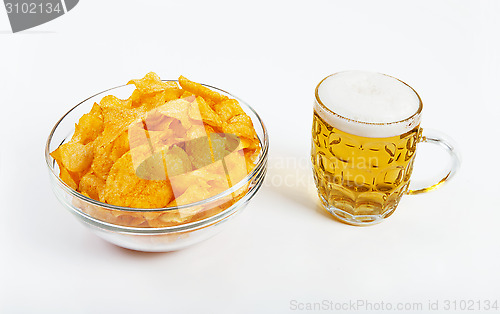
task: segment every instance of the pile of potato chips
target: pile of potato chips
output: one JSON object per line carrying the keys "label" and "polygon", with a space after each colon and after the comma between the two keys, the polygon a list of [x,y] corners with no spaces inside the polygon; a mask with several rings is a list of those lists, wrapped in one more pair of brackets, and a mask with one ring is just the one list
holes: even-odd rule
{"label": "pile of potato chips", "polygon": [[[71,188],[88,197],[101,202],[130,208],[157,208],[174,207],[201,201],[224,191],[238,183],[250,173],[261,150],[260,143],[250,118],[241,108],[237,101],[181,76],[178,81],[163,81],[152,71],[142,79],[129,81],[136,87],[129,99],[122,100],[110,95],[93,105],[91,111],[80,118],[70,141],[61,145],[50,154],[59,165],[61,179]],[[75,200],[82,209],[96,218],[112,223],[129,226],[158,227],[175,225],[205,218],[227,208],[244,195],[248,187],[244,187],[207,208],[201,205],[186,209],[144,212],[115,210]]]}

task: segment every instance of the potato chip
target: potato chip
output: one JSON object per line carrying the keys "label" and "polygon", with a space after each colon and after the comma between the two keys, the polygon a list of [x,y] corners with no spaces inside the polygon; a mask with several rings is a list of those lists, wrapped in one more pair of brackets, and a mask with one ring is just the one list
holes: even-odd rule
{"label": "potato chip", "polygon": [[150,72],[141,79],[130,80],[127,84],[134,84],[139,91],[144,94],[149,94],[163,91],[167,89],[179,89],[176,82],[163,82],[155,72]]}
{"label": "potato chip", "polygon": [[246,114],[245,113],[241,108],[239,105],[238,101],[234,99],[229,99],[214,105],[215,112],[216,112],[225,123],[235,116],[242,114]]}
{"label": "potato chip", "polygon": [[164,114],[164,113],[156,109],[155,109],[148,112],[144,120],[142,120],[143,123],[145,128],[149,131],[165,131],[169,129],[169,126],[171,122],[172,122],[174,118]]}
{"label": "potato chip", "polygon": [[259,146],[259,141],[254,138],[255,139],[251,139],[246,137],[241,137],[240,140],[240,149],[248,148],[249,149],[257,149]]}
{"label": "potato chip", "polygon": [[59,167],[63,167],[62,164],[62,158],[61,154],[60,145],[59,147],[50,153],[50,155],[57,163]]}
{"label": "potato chip", "polygon": [[233,135],[206,132],[207,136],[202,136],[185,142],[186,151],[193,165],[193,169],[197,169],[202,168],[221,160],[238,147],[239,143],[237,137]]}
{"label": "potato chip", "polygon": [[212,133],[216,133],[216,130],[214,129],[215,128],[207,124],[204,124],[205,131],[207,135]]}
{"label": "potato chip", "polygon": [[110,145],[95,148],[94,153],[94,159],[91,165],[91,168],[94,173],[102,179],[106,180],[109,172],[115,161],[111,159],[112,144]]}
{"label": "potato chip", "polygon": [[70,142],[63,144],[59,147],[54,155],[59,157],[55,160],[59,159],[62,164],[68,171],[73,172],[80,172],[84,171],[89,168],[93,160],[93,149],[92,142],[86,145],[76,142]]}
{"label": "potato chip", "polygon": [[170,125],[169,126],[169,131],[170,129],[173,133],[173,137],[177,139],[180,138],[184,138],[186,135],[187,131],[183,126],[180,120],[174,119]]}
{"label": "potato chip", "polygon": [[190,140],[203,137],[206,136],[207,133],[204,126],[202,125],[197,124],[193,124],[190,129],[187,130],[186,135],[186,139],[189,140]]}
{"label": "potato chip", "polygon": [[61,164],[62,165],[59,165],[60,170],[60,174],[59,175],[62,181],[64,182],[70,187],[75,190],[77,190],[78,184],[74,178],[68,170]]}
{"label": "potato chip", "polygon": [[[138,178],[146,180],[167,180],[167,175],[164,162],[164,157],[162,150],[152,154],[137,165],[137,161],[133,161],[135,172]],[[132,153],[137,151],[135,149]]]}
{"label": "potato chip", "polygon": [[221,193],[228,189],[230,186],[228,181],[226,177],[222,177],[215,179],[214,179],[207,181],[210,187],[208,190],[210,195],[216,195]]}
{"label": "potato chip", "polygon": [[183,91],[183,92],[180,97],[181,98],[185,99],[186,98],[193,98],[193,99],[197,97],[192,93],[188,91],[184,90]]}
{"label": "potato chip", "polygon": [[[166,149],[157,151],[151,154],[140,162],[134,161],[134,166],[136,170],[136,174],[139,178],[147,180],[165,180],[168,178],[172,178],[177,175],[185,173],[192,170],[191,162],[183,149],[177,146]],[[133,157],[133,161],[138,159]],[[137,152],[134,149],[132,153]]]}
{"label": "potato chip", "polygon": [[136,89],[129,98],[124,101],[124,106],[128,108],[140,108],[146,112],[164,104],[166,102],[172,100],[177,99],[182,92],[182,90],[178,89],[168,89],[164,91],[153,94],[144,94]]}
{"label": "potato chip", "polygon": [[[217,162],[217,163],[198,169],[182,174],[176,176],[170,179],[171,187],[176,197],[184,193],[188,187],[194,184],[203,185],[211,180],[219,180],[223,177],[217,172],[221,172],[224,174],[223,166],[221,161]],[[212,169],[208,169],[211,167]]]}
{"label": "potato chip", "polygon": [[209,107],[213,110],[214,110],[216,104],[213,100],[209,99],[205,99],[205,101]]}
{"label": "potato chip", "polygon": [[174,88],[169,88],[164,91],[164,96],[165,102],[169,102],[168,101],[180,98],[183,93],[183,92],[180,88],[176,87]]}
{"label": "potato chip", "polygon": [[221,160],[226,156],[231,153],[239,147],[239,138],[233,134],[215,133],[211,133],[209,136],[212,157],[214,161]]}
{"label": "potato chip", "polygon": [[259,155],[259,151],[257,150],[252,150],[250,151],[245,151],[245,157],[247,165],[247,170],[248,172],[252,171],[255,167],[255,162],[257,159]]}
{"label": "potato chip", "polygon": [[130,149],[132,149],[149,143],[149,138],[150,136],[147,130],[147,126],[143,120],[139,120],[141,121],[136,121],[130,125],[129,126],[127,131],[128,135],[129,145]]}
{"label": "potato chip", "polygon": [[[50,154],[59,166],[61,179],[73,189],[90,198],[113,205],[137,208],[159,208],[184,205],[199,201],[221,193],[240,181],[255,167],[255,162],[260,152],[260,144],[252,123],[237,101],[181,76],[178,81],[182,89],[174,82],[164,82],[152,71],[142,78],[130,81],[136,88],[128,99],[123,100],[110,95],[94,105],[89,113],[83,115],[75,126],[75,131],[70,141],[62,145]],[[208,217],[229,207],[246,193],[248,184],[207,207],[202,205],[181,210],[174,209],[160,212],[130,212],[113,210],[85,203],[80,204],[82,209],[91,216],[115,224],[139,227],[161,227],[174,225]]]}
{"label": "potato chip", "polygon": [[[207,104],[203,98],[197,96],[196,100],[197,106],[198,104],[198,109],[200,113],[204,123],[215,127],[222,126],[222,121],[221,119],[215,111]],[[193,104],[191,108],[193,108],[193,109],[190,110],[197,110],[193,107],[196,106]]]}
{"label": "potato chip", "polygon": [[166,168],[168,177],[172,178],[178,175],[183,174],[192,170],[192,165],[187,153],[184,150],[177,146],[174,146],[167,150],[168,151],[163,151],[164,161]]}
{"label": "potato chip", "polygon": [[96,200],[100,200],[99,196],[102,190],[104,190],[105,185],[105,181],[97,176],[96,176],[94,172],[90,171],[82,177],[79,183],[78,190],[80,193],[85,194],[89,197]]}
{"label": "potato chip", "polygon": [[[195,123],[203,124],[202,120],[203,122],[202,114],[201,114],[198,102],[195,97],[190,103],[188,110],[188,115],[190,119],[194,120],[194,124]],[[190,98],[185,98],[188,99]]]}
{"label": "potato chip", "polygon": [[143,96],[144,94],[137,89],[135,89],[129,98],[125,101],[126,107],[132,108],[134,107],[138,107],[142,104]]}
{"label": "potato chip", "polygon": [[[155,153],[152,147],[149,143],[147,143],[140,146],[135,147],[130,150],[130,154],[132,161],[133,167],[135,170],[137,176],[142,179],[152,179],[160,177],[160,181],[166,179],[166,176],[163,163],[163,158],[160,152],[160,156],[152,158]],[[151,159],[150,161],[144,162],[149,159]],[[147,172],[155,172],[153,174]],[[155,167],[154,171],[152,168]]]}
{"label": "potato chip", "polygon": [[143,111],[148,111],[158,107],[171,100],[179,98],[184,92],[178,87],[177,83],[172,81],[164,82],[154,73],[150,71],[143,79],[137,80],[132,80],[127,84],[132,84],[136,85],[136,89],[126,101],[132,107],[142,107]]}
{"label": "potato chip", "polygon": [[97,144],[99,146],[104,146],[112,142],[133,123],[141,120],[146,117],[146,113],[142,107],[134,108],[128,108],[124,105],[124,101],[120,100],[113,96],[107,96],[101,100],[102,115],[103,113],[104,128]]}
{"label": "potato chip", "polygon": [[106,202],[114,205],[141,208],[158,208],[165,207],[170,203],[173,198],[173,193],[168,180],[146,180],[139,178],[136,174],[136,170],[133,165],[131,155],[131,150],[125,154],[113,165],[107,178],[104,195]]}
{"label": "potato chip", "polygon": [[[203,181],[198,181],[197,183],[189,186],[184,193],[177,197],[168,205],[171,207],[184,205],[200,201],[209,197],[211,195],[208,191],[209,185]],[[188,214],[184,210],[184,215]],[[194,214],[193,212],[189,214]],[[198,211],[198,209],[194,211]]]}
{"label": "potato chip", "polygon": [[250,118],[246,115],[241,114],[233,117],[229,121],[224,123],[222,127],[224,133],[234,134],[241,137],[245,137],[249,139],[252,139],[256,137],[255,128],[254,130],[253,124]]}
{"label": "potato chip", "polygon": [[172,100],[157,108],[157,110],[160,114],[177,119],[181,121],[182,125],[185,129],[189,129],[193,123],[190,122],[188,114],[189,102],[183,99],[178,99],[176,100]]}
{"label": "potato chip", "polygon": [[230,182],[231,186],[234,185],[244,179],[248,175],[247,168],[247,164],[244,152],[240,150],[236,150],[225,156],[224,159],[225,167],[229,182]]}
{"label": "potato chip", "polygon": [[207,100],[210,100],[216,103],[223,101],[228,99],[228,97],[220,94],[219,93],[208,88],[198,83],[193,82],[189,80],[183,76],[179,76],[179,83],[183,89],[191,93],[201,97]]}
{"label": "potato chip", "polygon": [[131,226],[129,225],[137,226],[142,225],[146,223],[145,219],[143,215],[139,213],[131,212],[116,211],[112,211],[112,214],[115,216],[114,223],[120,225]]}
{"label": "potato chip", "polygon": [[115,161],[119,159],[123,154],[130,150],[129,141],[128,131],[124,131],[113,142],[110,156],[111,160]]}
{"label": "potato chip", "polygon": [[185,141],[186,152],[190,159],[194,168],[198,169],[210,164],[213,162],[211,150],[210,143],[207,136],[202,136],[204,137],[199,137],[189,141]]}
{"label": "potato chip", "polygon": [[161,213],[163,214],[159,217],[158,221],[150,221],[150,223],[152,227],[162,227],[176,225],[183,222],[183,220],[180,216],[179,212],[176,210],[172,210],[172,211]]}
{"label": "potato chip", "polygon": [[59,148],[50,153],[51,157],[55,160],[59,168],[60,172],[59,176],[63,182],[64,182],[73,189],[76,191],[82,174],[76,172],[72,172],[70,171],[63,165],[61,151],[62,144]]}
{"label": "potato chip", "polygon": [[103,146],[97,146],[94,150],[94,159],[92,163],[91,167],[95,174],[101,178],[101,179],[106,180],[108,174],[113,164],[124,154],[130,149],[128,131],[123,131],[120,135],[116,137],[114,141]]}
{"label": "potato chip", "polygon": [[71,141],[78,142],[84,145],[96,139],[98,135],[102,132],[103,128],[103,120],[101,108],[98,104],[94,104],[91,111],[80,118],[78,123],[75,127],[75,132],[72,137]]}

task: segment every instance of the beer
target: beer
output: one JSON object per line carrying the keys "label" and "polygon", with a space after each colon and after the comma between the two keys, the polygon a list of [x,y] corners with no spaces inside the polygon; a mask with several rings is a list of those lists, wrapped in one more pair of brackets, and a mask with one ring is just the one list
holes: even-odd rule
{"label": "beer", "polygon": [[320,199],[326,209],[343,221],[354,224],[370,224],[378,222],[392,214],[397,206],[403,194],[407,191],[411,176],[417,143],[420,139],[420,114],[422,106],[420,99],[411,87],[396,79],[382,74],[376,73],[351,71],[338,73],[324,79],[317,87],[313,119],[311,157],[315,181]]}

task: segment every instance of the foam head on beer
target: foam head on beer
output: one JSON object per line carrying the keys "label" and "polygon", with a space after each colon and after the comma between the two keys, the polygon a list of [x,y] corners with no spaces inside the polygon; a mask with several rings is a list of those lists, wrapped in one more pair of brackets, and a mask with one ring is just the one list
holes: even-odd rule
{"label": "foam head on beer", "polygon": [[392,77],[380,73],[361,71],[348,71],[337,73],[328,77],[322,81],[318,87],[316,96],[324,107],[335,113],[335,115],[316,104],[314,109],[324,120],[340,130],[362,136],[373,137],[388,137],[404,133],[406,129],[415,127],[420,121],[419,115],[407,123],[394,123],[410,118],[420,109],[420,99],[414,90],[404,83]]}

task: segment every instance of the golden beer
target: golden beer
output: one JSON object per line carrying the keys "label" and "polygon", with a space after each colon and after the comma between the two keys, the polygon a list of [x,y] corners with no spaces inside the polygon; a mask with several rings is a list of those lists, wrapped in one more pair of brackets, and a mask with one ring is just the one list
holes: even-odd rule
{"label": "golden beer", "polygon": [[[325,78],[316,86],[312,131],[312,148],[311,157],[315,182],[321,202],[326,210],[342,221],[354,225],[368,225],[380,222],[394,212],[404,194],[415,195],[433,190],[451,178],[460,166],[460,157],[452,141],[436,131],[422,130],[420,126],[423,104],[415,90],[405,83],[393,77],[379,73],[362,71],[346,71],[336,73]],[[450,162],[444,170],[440,180],[422,180],[409,186],[418,142],[438,145],[449,154]]]}
{"label": "golden beer", "polygon": [[392,77],[379,73],[356,71],[348,71],[334,74],[321,81],[316,88],[316,101],[314,107],[311,157],[315,181],[321,202],[327,210],[342,221],[357,225],[365,225],[379,222],[393,213],[403,194],[407,193],[417,145],[421,136],[420,123],[422,104],[419,96],[410,86]]}
{"label": "golden beer", "polygon": [[326,208],[334,211],[335,215],[353,223],[371,223],[379,218],[385,218],[392,214],[403,194],[407,191],[412,170],[416,147],[420,134],[418,125],[408,132],[395,136],[379,138],[364,137],[351,134],[342,131],[329,124],[315,111],[313,117],[312,140],[312,152],[311,157],[315,181],[321,201]]}

